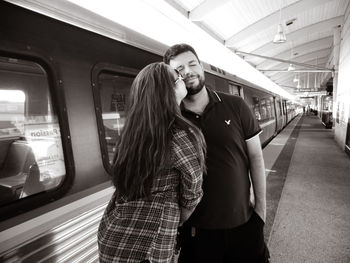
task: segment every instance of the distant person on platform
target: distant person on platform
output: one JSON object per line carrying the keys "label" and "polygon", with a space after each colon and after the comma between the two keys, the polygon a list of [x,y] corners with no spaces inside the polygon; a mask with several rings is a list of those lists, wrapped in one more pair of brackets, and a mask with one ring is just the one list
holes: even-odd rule
{"label": "distant person on platform", "polygon": [[202,134],[198,128],[182,117],[179,106],[181,101],[187,94],[186,88],[181,76],[174,69],[162,62],[151,64],[140,71],[133,83],[131,89],[128,113],[114,159],[112,172],[113,180],[116,190],[105,211],[99,226],[98,233],[99,257],[101,263],[154,263],[175,262],[175,252],[178,227],[189,217],[202,197],[202,174],[205,167],[205,142]]}
{"label": "distant person on platform", "polygon": [[[264,163],[259,135],[261,131],[257,121],[249,107],[241,97],[218,92],[205,87],[205,77],[203,67],[194,49],[186,44],[178,44],[169,48],[164,55],[163,61],[178,71],[184,79],[188,93],[186,97],[181,104],[182,115],[199,127],[203,133],[207,144],[207,173],[204,177],[203,188],[204,193],[203,198],[181,230],[181,247],[179,263],[232,263],[264,263],[269,262],[269,253],[264,241],[263,231],[266,214],[266,181]],[[252,181],[255,200],[254,205],[250,201],[250,176]]]}

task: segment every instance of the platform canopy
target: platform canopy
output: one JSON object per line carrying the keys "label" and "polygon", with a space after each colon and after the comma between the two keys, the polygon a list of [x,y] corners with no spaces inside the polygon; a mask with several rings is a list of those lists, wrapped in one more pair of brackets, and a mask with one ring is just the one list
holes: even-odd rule
{"label": "platform canopy", "polygon": [[[78,13],[85,14],[82,9],[95,13],[109,20],[129,28],[147,36],[167,46],[179,43],[188,43],[194,46],[202,60],[273,92],[294,100],[298,90],[317,92],[321,91],[332,79],[335,70],[331,67],[334,47],[334,36],[336,32],[344,23],[344,14],[349,8],[349,0],[192,0],[59,0],[55,1],[35,0],[7,0],[35,10],[45,10],[50,16],[62,18],[72,16],[76,16],[75,22],[71,17],[69,21],[78,24],[84,19]],[[104,27],[97,20],[94,27]],[[120,40],[127,36],[120,35]],[[108,30],[113,31],[113,27]]]}
{"label": "platform canopy", "polygon": [[325,89],[327,85],[332,85],[332,81],[335,71],[333,58],[337,56],[333,47],[339,46],[340,32],[344,24],[344,15],[349,12],[349,0],[220,0],[167,0],[172,6],[178,10],[191,21],[203,29],[209,34],[287,91],[291,93],[310,91],[316,93]]}

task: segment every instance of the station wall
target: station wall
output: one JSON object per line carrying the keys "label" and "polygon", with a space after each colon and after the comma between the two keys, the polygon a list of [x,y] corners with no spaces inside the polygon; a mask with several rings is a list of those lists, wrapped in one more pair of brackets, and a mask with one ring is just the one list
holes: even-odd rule
{"label": "station wall", "polygon": [[338,78],[336,94],[332,95],[336,97],[335,99],[335,103],[333,107],[333,115],[335,123],[335,139],[339,145],[343,148],[345,148],[347,131],[349,133],[347,130],[350,122],[350,60],[350,15],[349,17],[350,9],[350,4],[349,4],[345,13],[344,18],[344,25],[341,29],[341,40],[340,44],[339,65]]}

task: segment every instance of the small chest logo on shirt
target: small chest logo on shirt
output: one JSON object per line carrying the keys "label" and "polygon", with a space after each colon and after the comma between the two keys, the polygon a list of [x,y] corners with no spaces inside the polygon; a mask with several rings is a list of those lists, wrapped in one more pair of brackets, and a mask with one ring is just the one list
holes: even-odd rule
{"label": "small chest logo on shirt", "polygon": [[225,123],[228,125],[230,125],[231,120],[225,120]]}

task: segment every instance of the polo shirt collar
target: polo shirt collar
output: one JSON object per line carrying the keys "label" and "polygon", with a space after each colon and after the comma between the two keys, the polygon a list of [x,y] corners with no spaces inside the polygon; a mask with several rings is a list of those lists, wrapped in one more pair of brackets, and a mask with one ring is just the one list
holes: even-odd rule
{"label": "polo shirt collar", "polygon": [[[205,87],[207,91],[209,98],[209,102],[204,111],[204,112],[208,110],[210,108],[217,103],[222,102],[222,100],[218,93],[216,91],[209,89]],[[183,102],[181,102],[180,107],[181,111],[188,111],[185,107]]]}
{"label": "polo shirt collar", "polygon": [[222,100],[217,92],[213,90],[206,88],[209,96],[209,104],[214,104],[220,102],[222,102]]}

